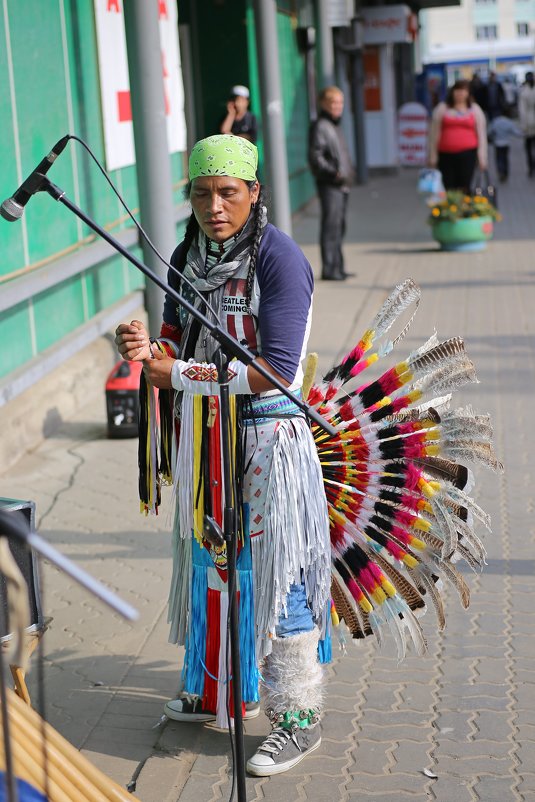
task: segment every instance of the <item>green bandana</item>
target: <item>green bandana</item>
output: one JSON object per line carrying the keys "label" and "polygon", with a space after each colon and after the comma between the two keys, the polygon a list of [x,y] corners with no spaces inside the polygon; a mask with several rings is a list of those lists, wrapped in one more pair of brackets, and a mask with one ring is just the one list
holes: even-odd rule
{"label": "green bandana", "polygon": [[225,176],[239,178],[245,181],[255,181],[258,162],[258,152],[256,146],[242,137],[224,134],[211,136],[197,142],[192,149],[189,161],[189,181],[201,176]]}

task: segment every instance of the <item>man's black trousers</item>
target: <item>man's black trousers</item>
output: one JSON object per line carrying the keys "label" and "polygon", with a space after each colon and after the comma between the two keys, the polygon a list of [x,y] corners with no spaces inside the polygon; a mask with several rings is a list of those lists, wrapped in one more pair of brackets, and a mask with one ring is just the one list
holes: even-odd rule
{"label": "man's black trousers", "polygon": [[318,192],[321,210],[321,218],[320,241],[322,265],[322,279],[342,278],[345,274],[342,250],[342,241],[345,233],[346,223],[346,212],[348,193],[339,187],[323,184],[318,184]]}

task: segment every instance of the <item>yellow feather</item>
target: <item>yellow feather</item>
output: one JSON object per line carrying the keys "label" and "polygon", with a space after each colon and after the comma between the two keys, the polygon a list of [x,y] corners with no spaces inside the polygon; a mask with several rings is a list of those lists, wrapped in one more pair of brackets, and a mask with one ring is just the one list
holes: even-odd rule
{"label": "yellow feather", "polygon": [[318,353],[310,353],[307,357],[306,365],[302,388],[303,399],[306,401],[308,397],[311,388],[314,382],[318,363]]}

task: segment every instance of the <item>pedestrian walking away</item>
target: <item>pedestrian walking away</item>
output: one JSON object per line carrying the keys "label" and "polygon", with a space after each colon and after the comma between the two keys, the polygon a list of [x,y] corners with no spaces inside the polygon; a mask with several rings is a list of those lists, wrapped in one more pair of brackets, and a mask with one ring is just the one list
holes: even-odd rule
{"label": "pedestrian walking away", "polygon": [[[473,525],[488,518],[465,491],[472,487],[474,475],[456,460],[461,457],[498,468],[491,444],[490,420],[468,408],[450,409],[450,393],[476,376],[459,337],[439,344],[436,336],[373,381],[362,383],[361,373],[387,356],[407,332],[421,296],[410,278],[394,289],[358,342],[318,385],[302,368],[311,320],[313,280],[310,266],[295,242],[269,223],[257,177],[257,150],[249,141],[230,135],[217,135],[195,144],[189,159],[189,190],[192,212],[183,240],[172,255],[168,283],[259,354],[256,361],[319,411],[337,431],[332,436],[313,423],[251,365],[231,361],[229,368],[232,409],[232,458],[238,526],[239,631],[245,718],[258,712],[259,693],[272,730],[246,764],[249,772],[263,777],[287,771],[320,746],[324,687],[322,664],[331,660],[333,631],[342,645],[348,628],[354,639],[391,630],[402,658],[411,642],[419,655],[425,651],[425,638],[416,614],[430,606],[436,611],[440,628],[445,624],[438,579],[449,580],[467,607],[469,588],[453,564],[463,557],[472,567],[483,565],[485,552]],[[161,482],[175,483],[176,509],[173,537],[173,569],[169,601],[170,640],[185,645],[182,689],[164,708],[175,721],[227,723],[227,688],[231,672],[226,648],[229,601],[226,546],[215,546],[205,537],[205,514],[221,525],[225,500],[222,492],[219,391],[213,357],[218,346],[211,333],[166,295],[160,337],[152,340],[141,321],[118,325],[115,339],[122,357],[143,362],[139,459],[141,500],[146,511],[157,511]],[[153,387],[159,388],[159,417],[153,411]],[[200,298],[187,289],[186,279],[195,286]],[[155,436],[157,416],[160,423],[160,443]]]}
{"label": "pedestrian walking away", "polygon": [[535,91],[534,76],[533,72],[527,72],[524,85],[521,88],[519,96],[519,119],[524,137],[528,175],[531,178],[535,173]]}
{"label": "pedestrian walking away", "polygon": [[498,79],[495,72],[490,72],[487,88],[487,109],[486,109],[489,121],[502,114],[506,107],[505,91],[502,85]]}
{"label": "pedestrian walking away", "polygon": [[320,113],[318,119],[311,124],[309,132],[309,163],[316,182],[321,211],[320,242],[322,267],[321,278],[325,280],[344,280],[348,275],[345,270],[342,243],[345,234],[347,202],[350,188],[354,181],[354,170],[345,138],[340,124],[344,106],[344,95],[338,87],[330,86],[321,91],[319,97]]}
{"label": "pedestrian walking away", "polygon": [[429,143],[429,162],[431,167],[438,167],[442,174],[445,189],[461,190],[466,194],[470,194],[473,175],[476,165],[482,170],[487,170],[487,136],[485,115],[480,107],[471,99],[468,80],[457,80],[448,91],[446,101],[438,104],[432,115]]}
{"label": "pedestrian walking away", "polygon": [[496,117],[490,122],[488,130],[490,141],[494,144],[496,168],[500,181],[506,181],[509,175],[509,152],[511,140],[515,136],[522,137],[522,132],[519,128],[509,117],[509,113],[505,112]]}

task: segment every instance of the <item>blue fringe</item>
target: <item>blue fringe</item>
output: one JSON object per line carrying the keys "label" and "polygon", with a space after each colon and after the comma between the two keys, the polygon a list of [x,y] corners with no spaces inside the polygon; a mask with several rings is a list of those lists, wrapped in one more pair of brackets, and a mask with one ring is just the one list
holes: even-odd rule
{"label": "blue fringe", "polygon": [[242,693],[245,702],[257,702],[259,698],[258,690],[259,674],[256,662],[253,588],[252,570],[239,571],[240,595],[239,613],[240,623],[240,653],[241,661]]}
{"label": "blue fringe", "polygon": [[325,635],[324,639],[319,641],[318,646],[318,657],[321,664],[326,664],[332,661],[332,629],[330,611],[330,599],[326,608],[326,618],[327,622]]}
{"label": "blue fringe", "polygon": [[319,660],[321,664],[325,664],[331,662],[332,658],[332,639],[329,631],[324,639],[319,641],[318,646],[318,654]]}
{"label": "blue fringe", "polygon": [[245,541],[238,558],[237,565],[239,576],[240,600],[239,608],[240,630],[240,646],[242,689],[242,696],[245,702],[257,702],[259,698],[259,673],[256,658],[254,600],[253,585],[251,544],[249,534],[249,504],[243,504],[243,510]]}
{"label": "blue fringe", "polygon": [[[184,663],[184,675],[186,692],[203,696],[204,692],[204,673],[203,664],[206,658],[207,595],[208,584],[206,566],[197,564],[194,559],[192,570],[191,598],[190,609],[190,617]],[[195,541],[193,546],[199,548]]]}

